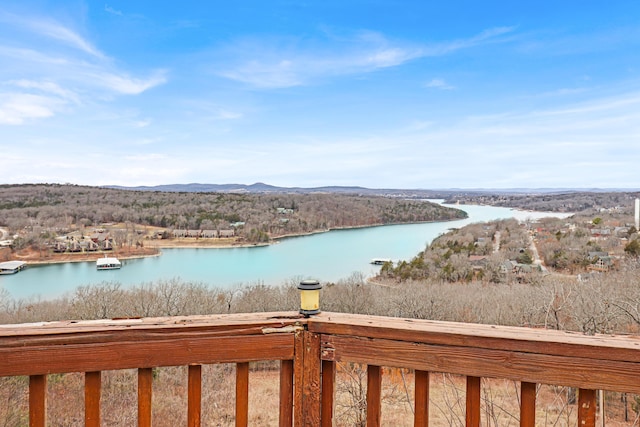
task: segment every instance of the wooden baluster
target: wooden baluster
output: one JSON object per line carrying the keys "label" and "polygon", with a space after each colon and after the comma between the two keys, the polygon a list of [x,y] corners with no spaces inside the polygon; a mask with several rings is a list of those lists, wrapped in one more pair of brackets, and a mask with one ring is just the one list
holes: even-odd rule
{"label": "wooden baluster", "polygon": [[282,360],[280,370],[280,387],[279,410],[279,427],[292,427],[293,423],[293,360]]}
{"label": "wooden baluster", "polygon": [[382,381],[381,366],[368,365],[367,370],[367,427],[376,427],[380,426],[381,418],[381,391]]}
{"label": "wooden baluster", "polygon": [[535,427],[536,384],[527,382],[521,382],[521,396],[520,419],[520,427]]}
{"label": "wooden baluster", "polygon": [[467,377],[466,394],[466,427],[480,427],[480,409],[481,387],[481,382],[479,377]]}
{"label": "wooden baluster", "polygon": [[29,423],[30,427],[45,427],[46,423],[46,395],[47,379],[46,375],[31,375],[29,383]]}
{"label": "wooden baluster", "polygon": [[596,419],[596,390],[579,389],[578,402],[578,427],[595,427]]}
{"label": "wooden baluster", "polygon": [[201,423],[201,397],[202,389],[201,385],[202,381],[202,369],[201,365],[190,365],[188,368],[188,423],[188,427],[200,427]]}
{"label": "wooden baluster", "polygon": [[331,427],[333,424],[333,414],[334,394],[336,370],[336,363],[333,361],[322,361],[322,384],[321,391],[322,395],[321,410],[321,427]]}
{"label": "wooden baluster", "polygon": [[238,427],[246,427],[248,424],[248,404],[249,382],[249,362],[236,363],[236,421],[235,425]]}
{"label": "wooden baluster", "polygon": [[100,409],[101,387],[101,371],[85,372],[85,427],[100,427]]}
{"label": "wooden baluster", "polygon": [[152,411],[152,388],[153,372],[152,368],[138,368],[138,427],[151,427]]}
{"label": "wooden baluster", "polygon": [[425,371],[415,370],[415,394],[414,398],[415,402],[414,425],[416,427],[428,427],[429,405],[429,372]]}

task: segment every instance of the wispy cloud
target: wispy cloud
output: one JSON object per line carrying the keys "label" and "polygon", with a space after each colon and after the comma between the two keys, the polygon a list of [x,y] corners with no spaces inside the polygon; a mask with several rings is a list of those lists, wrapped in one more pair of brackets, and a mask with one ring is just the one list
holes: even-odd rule
{"label": "wispy cloud", "polygon": [[[53,20],[45,18],[28,18],[4,13],[0,19],[10,24],[30,31],[50,39],[56,40],[68,46],[79,50],[98,58],[104,59],[105,55],[99,50],[89,41],[73,30]],[[5,18],[11,18],[9,21]]]}
{"label": "wispy cloud", "polygon": [[132,95],[137,95],[149,89],[167,82],[165,71],[157,71],[154,75],[146,79],[134,78],[124,75],[107,72],[96,74],[95,77],[103,86],[117,93]]}
{"label": "wispy cloud", "polygon": [[321,46],[326,40],[306,43],[289,39],[246,39],[238,40],[224,48],[221,56],[232,65],[215,71],[221,76],[244,83],[257,88],[279,88],[303,85],[328,76],[368,73],[381,69],[398,66],[413,60],[421,58],[446,55],[461,49],[470,48],[481,44],[498,41],[500,36],[513,31],[514,27],[502,27],[486,30],[472,38],[426,45],[421,45],[388,40],[383,34],[370,31],[360,32],[353,36],[340,41],[339,47],[333,46],[329,48]]}
{"label": "wispy cloud", "polygon": [[452,90],[456,87],[449,84],[443,79],[437,78],[435,78],[425,84],[425,87],[429,88],[433,88],[443,90]]}
{"label": "wispy cloud", "polygon": [[81,104],[78,95],[72,91],[64,88],[52,81],[48,80],[37,81],[25,79],[19,79],[21,80],[9,81],[8,84],[20,88],[33,91],[33,92],[56,96],[57,97],[64,101],[70,101],[76,104]]}
{"label": "wispy cloud", "polygon": [[243,114],[236,112],[225,110],[220,110],[214,115],[214,119],[219,120],[232,120],[239,119],[243,117]]}
{"label": "wispy cloud", "polygon": [[114,15],[121,16],[123,15],[122,11],[118,10],[115,9],[107,4],[105,4],[104,9],[107,12]]}
{"label": "wispy cloud", "polygon": [[19,16],[0,11],[0,22],[6,24],[0,31],[0,37],[11,32],[12,38],[4,37],[4,44],[0,44],[0,60],[5,59],[10,66],[0,68],[0,86],[12,87],[0,102],[1,113],[0,124],[23,124],[36,119],[46,118],[82,104],[87,100],[109,100],[115,95],[138,95],[152,88],[167,82],[167,70],[154,70],[146,77],[135,76],[115,65],[115,61],[106,55],[78,32],[50,18]]}
{"label": "wispy cloud", "polygon": [[0,120],[0,124],[11,125],[19,125],[33,119],[40,119],[53,116],[64,104],[56,98],[25,93],[0,93]]}

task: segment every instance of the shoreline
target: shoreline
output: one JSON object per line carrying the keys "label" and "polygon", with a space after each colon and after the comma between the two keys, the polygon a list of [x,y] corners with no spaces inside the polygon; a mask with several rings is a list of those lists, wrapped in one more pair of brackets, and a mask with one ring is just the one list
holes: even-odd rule
{"label": "shoreline", "polygon": [[122,260],[155,257],[162,256],[162,249],[222,249],[243,248],[264,247],[279,244],[281,240],[300,237],[311,236],[328,232],[334,231],[369,228],[399,225],[422,224],[427,223],[456,221],[464,218],[453,218],[449,219],[426,221],[406,222],[387,224],[374,224],[338,227],[301,233],[294,233],[272,237],[269,242],[255,243],[246,243],[226,242],[222,243],[217,239],[194,239],[193,242],[186,240],[175,241],[175,239],[168,239],[162,243],[162,240],[149,241],[143,250],[151,249],[154,252],[140,253],[119,253],[119,251],[105,252],[80,253],[74,254],[66,253],[61,255],[60,259],[30,259],[30,256],[18,255],[11,257],[18,260],[27,262],[27,265],[46,265],[70,263],[85,262],[94,262],[98,259],[107,256],[112,256]]}

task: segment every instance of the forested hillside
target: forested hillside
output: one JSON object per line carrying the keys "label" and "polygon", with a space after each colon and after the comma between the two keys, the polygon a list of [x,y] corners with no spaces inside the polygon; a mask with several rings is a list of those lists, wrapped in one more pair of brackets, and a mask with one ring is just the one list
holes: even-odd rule
{"label": "forested hillside", "polygon": [[446,198],[449,203],[485,204],[494,206],[511,207],[529,210],[542,211],[569,212],[596,212],[602,209],[610,209],[615,207],[628,214],[632,214],[634,200],[640,196],[640,192],[604,191],[570,191],[561,193],[516,194],[500,193],[462,193]]}
{"label": "forested hillside", "polygon": [[0,225],[9,229],[11,233],[28,233],[22,238],[37,237],[64,232],[76,226],[96,226],[106,223],[128,223],[161,227],[167,229],[205,229],[218,230],[236,226],[236,235],[250,240],[345,227],[414,222],[451,220],[466,217],[466,212],[423,201],[335,194],[248,194],[196,193],[132,191],[72,185],[36,184],[32,185],[0,185]]}

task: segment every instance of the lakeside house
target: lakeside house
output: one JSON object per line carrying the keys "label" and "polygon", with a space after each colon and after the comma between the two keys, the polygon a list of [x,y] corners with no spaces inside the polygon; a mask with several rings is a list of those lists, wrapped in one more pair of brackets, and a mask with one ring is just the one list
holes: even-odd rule
{"label": "lakeside house", "polygon": [[217,230],[199,230],[191,229],[193,230],[181,229],[174,229],[171,233],[172,237],[177,238],[229,238],[235,236],[235,230],[231,229]]}

